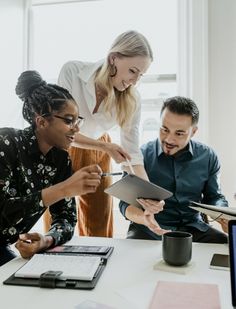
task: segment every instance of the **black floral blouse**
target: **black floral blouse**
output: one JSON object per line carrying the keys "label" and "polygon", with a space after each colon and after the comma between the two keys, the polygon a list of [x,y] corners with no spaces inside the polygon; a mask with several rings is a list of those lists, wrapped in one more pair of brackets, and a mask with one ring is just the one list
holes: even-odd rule
{"label": "black floral blouse", "polygon": [[[28,232],[38,220],[46,209],[41,198],[41,190],[66,179],[71,175],[71,164],[67,152],[61,149],[53,148],[45,155],[40,152],[35,134],[31,126],[23,130],[19,130],[11,128],[4,128],[0,129],[0,245],[14,243],[18,238],[19,234]],[[74,198],[66,198],[50,206],[49,209],[52,216],[52,225],[47,235],[51,235],[54,239],[54,245],[61,244],[72,238],[76,221],[76,211]]]}

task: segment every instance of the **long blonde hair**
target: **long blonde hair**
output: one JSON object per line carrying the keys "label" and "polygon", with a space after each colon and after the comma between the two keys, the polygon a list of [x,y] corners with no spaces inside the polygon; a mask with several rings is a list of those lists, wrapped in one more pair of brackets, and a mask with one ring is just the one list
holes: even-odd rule
{"label": "long blonde hair", "polygon": [[115,40],[112,45],[110,49],[107,57],[105,61],[102,66],[98,70],[95,79],[95,83],[103,93],[105,93],[104,103],[106,112],[111,114],[112,109],[115,105],[117,121],[121,127],[130,122],[134,113],[136,109],[136,97],[134,87],[133,85],[130,86],[122,92],[117,90],[113,87],[112,82],[111,73],[113,69],[111,63],[110,65],[109,57],[112,53],[116,53],[122,57],[135,57],[137,56],[148,57],[152,62],[153,58],[153,54],[150,46],[146,38],[142,34],[135,31],[128,31],[119,35]]}

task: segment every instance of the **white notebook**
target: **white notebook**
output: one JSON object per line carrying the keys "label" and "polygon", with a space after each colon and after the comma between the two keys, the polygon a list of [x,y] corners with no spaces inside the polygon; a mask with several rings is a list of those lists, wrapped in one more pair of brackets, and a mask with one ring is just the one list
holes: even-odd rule
{"label": "white notebook", "polygon": [[229,220],[236,219],[236,207],[231,207],[219,206],[204,204],[191,201],[189,207],[193,209],[203,213],[210,216],[211,218],[215,220],[215,219],[220,218]]}
{"label": "white notebook", "polygon": [[39,278],[41,274],[42,274],[48,271],[62,271],[62,273],[58,279],[64,280],[67,279],[81,280],[90,281],[92,280],[99,266],[101,261],[101,257],[93,256],[77,256],[41,254],[36,254],[25,264],[15,273],[15,277],[28,278]]}

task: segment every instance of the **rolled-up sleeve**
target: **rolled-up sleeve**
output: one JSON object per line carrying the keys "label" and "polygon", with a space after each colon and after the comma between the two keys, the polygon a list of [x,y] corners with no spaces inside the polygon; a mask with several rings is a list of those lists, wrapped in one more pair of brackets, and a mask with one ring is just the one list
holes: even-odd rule
{"label": "rolled-up sleeve", "polygon": [[126,203],[127,202],[121,201],[120,200],[119,207],[121,213],[125,218],[126,219],[128,220],[125,215],[127,207],[130,205]]}
{"label": "rolled-up sleeve", "polygon": [[228,206],[228,202],[225,197],[222,193],[221,191],[220,178],[220,163],[218,158],[215,152],[211,149],[210,148],[209,159],[209,176],[205,184],[203,192],[203,203],[219,206],[223,206],[227,207]]}

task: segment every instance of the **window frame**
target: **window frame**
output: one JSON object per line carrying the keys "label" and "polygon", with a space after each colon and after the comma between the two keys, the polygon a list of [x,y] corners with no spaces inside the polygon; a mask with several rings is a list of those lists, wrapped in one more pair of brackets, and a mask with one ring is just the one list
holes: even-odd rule
{"label": "window frame", "polygon": [[[201,141],[206,142],[208,141],[208,82],[208,2],[204,0],[178,0],[178,64],[177,75],[173,76],[172,74],[148,75],[148,74],[143,78],[142,82],[147,83],[155,81],[162,82],[167,80],[176,82],[178,95],[186,96],[192,98],[198,105],[201,115],[199,125],[201,127],[201,131],[198,137]],[[26,21],[24,27],[25,36],[24,49],[25,54],[24,61],[24,65],[26,70],[31,68],[33,63],[33,17],[32,6],[41,5],[47,5],[69,3],[75,2],[98,1],[102,0],[25,0],[25,17]]]}

